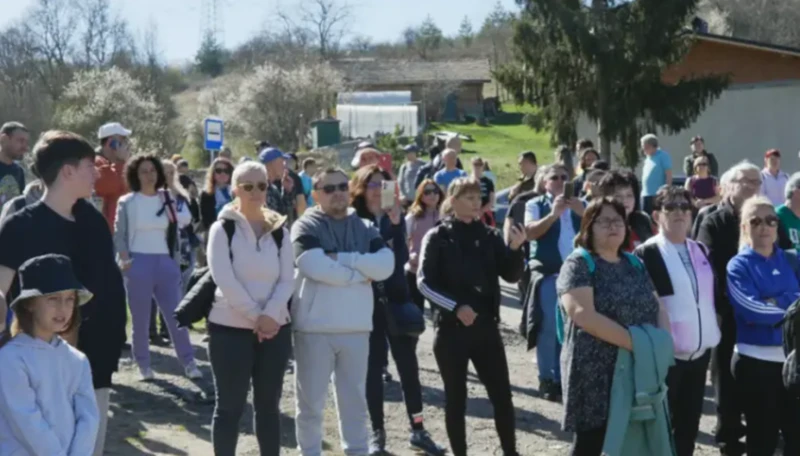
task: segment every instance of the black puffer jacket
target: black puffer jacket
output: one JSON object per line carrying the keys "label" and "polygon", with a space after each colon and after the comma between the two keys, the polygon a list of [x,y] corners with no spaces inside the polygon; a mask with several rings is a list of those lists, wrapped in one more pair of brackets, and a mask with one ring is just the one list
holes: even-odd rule
{"label": "black puffer jacket", "polygon": [[510,283],[517,282],[523,274],[524,255],[521,249],[514,251],[507,247],[499,231],[476,221],[469,224],[447,217],[427,233],[422,242],[417,282],[420,291],[433,306],[436,316],[435,321],[440,322],[444,320],[455,321],[455,312],[459,306],[470,305],[479,315],[486,315],[499,322],[501,295],[499,277]]}

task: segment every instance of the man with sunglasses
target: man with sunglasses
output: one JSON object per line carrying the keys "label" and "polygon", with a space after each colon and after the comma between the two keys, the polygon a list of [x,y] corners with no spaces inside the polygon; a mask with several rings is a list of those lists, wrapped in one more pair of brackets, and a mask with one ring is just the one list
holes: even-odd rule
{"label": "man with sunglasses", "polygon": [[125,164],[129,156],[129,138],[132,132],[124,127],[119,123],[113,122],[101,126],[98,131],[98,138],[101,144],[95,159],[95,167],[99,177],[96,180],[93,198],[96,205],[105,218],[112,233],[116,214],[117,200],[128,191],[124,175]]}
{"label": "man with sunglasses", "polygon": [[568,170],[563,165],[555,164],[549,168],[544,177],[546,194],[530,199],[526,204],[525,221],[527,237],[530,242],[530,261],[529,266],[531,273],[530,286],[532,290],[525,302],[527,319],[526,331],[529,349],[536,347],[537,364],[539,369],[539,393],[547,400],[557,402],[561,397],[560,355],[561,347],[557,339],[556,328],[556,314],[557,308],[556,279],[564,260],[572,253],[574,238],[579,231],[584,208],[583,202],[571,194],[565,194],[565,185],[569,178]]}
{"label": "man with sunglasses", "polygon": [[[739,440],[745,433],[742,421],[741,398],[736,388],[730,365],[736,338],[736,324],[727,292],[727,264],[739,252],[740,224],[739,212],[745,201],[758,193],[761,187],[761,170],[753,164],[744,160],[728,171],[730,179],[726,184],[725,197],[718,205],[716,210],[705,216],[698,229],[697,240],[707,246],[717,282],[715,293],[716,310],[720,323],[722,337],[712,356],[712,375],[714,379],[717,420],[715,439],[720,448],[721,454],[728,456],[741,456],[744,452],[744,446]],[[782,227],[778,231],[779,248],[791,249],[792,245]]]}
{"label": "man with sunglasses", "polygon": [[328,168],[315,175],[312,182],[314,199],[319,205],[307,210],[291,227],[291,239],[294,249],[297,268],[298,292],[291,308],[294,336],[296,409],[296,438],[302,456],[322,455],[323,412],[332,373],[335,387],[342,446],[347,454],[367,455],[369,450],[368,415],[366,396],[366,383],[374,298],[371,282],[387,280],[394,270],[394,256],[373,224],[358,217],[349,206],[349,183],[346,174],[339,168]]}

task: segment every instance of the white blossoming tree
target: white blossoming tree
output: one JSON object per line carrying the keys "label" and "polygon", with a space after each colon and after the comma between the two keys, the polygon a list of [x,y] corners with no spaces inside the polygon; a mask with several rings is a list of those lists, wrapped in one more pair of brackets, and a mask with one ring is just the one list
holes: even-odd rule
{"label": "white blossoming tree", "polygon": [[122,70],[114,68],[90,70],[76,73],[56,105],[54,127],[74,131],[96,141],[97,127],[108,122],[119,122],[133,131],[132,139],[133,151],[151,151],[167,154],[168,123],[164,111],[160,108],[153,95],[146,90],[141,83]]}
{"label": "white blossoming tree", "polygon": [[344,84],[341,74],[326,63],[303,65],[288,69],[268,64],[255,68],[251,74],[244,76],[237,90],[232,92],[226,97],[216,99],[220,110],[219,114],[230,123],[234,131],[238,130],[251,139],[264,139],[287,150],[296,150],[305,142],[310,122],[323,116],[326,109],[333,105],[336,93],[343,90]]}

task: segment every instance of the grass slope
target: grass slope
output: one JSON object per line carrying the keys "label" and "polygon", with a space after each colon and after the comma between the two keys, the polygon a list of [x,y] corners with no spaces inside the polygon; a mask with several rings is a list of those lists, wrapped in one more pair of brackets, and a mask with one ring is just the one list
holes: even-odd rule
{"label": "grass slope", "polygon": [[452,131],[471,136],[475,142],[464,142],[462,161],[467,169],[468,161],[477,156],[489,161],[491,169],[498,178],[498,190],[511,186],[518,176],[517,159],[519,153],[526,150],[533,150],[536,154],[540,164],[553,163],[553,149],[549,144],[550,137],[548,132],[537,132],[522,123],[522,116],[532,108],[509,106],[504,106],[505,111],[492,120],[488,126],[481,126],[475,123],[438,123],[433,126],[432,131]]}

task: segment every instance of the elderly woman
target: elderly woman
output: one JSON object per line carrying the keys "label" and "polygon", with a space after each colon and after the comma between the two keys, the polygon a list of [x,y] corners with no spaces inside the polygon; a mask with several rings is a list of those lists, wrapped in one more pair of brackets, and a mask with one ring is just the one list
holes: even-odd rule
{"label": "elderly woman", "polygon": [[186,329],[179,329],[173,314],[180,300],[182,289],[179,262],[179,229],[189,224],[192,218],[187,206],[179,206],[170,192],[165,190],[166,178],[161,159],[151,154],[133,156],[126,165],[125,174],[128,187],[132,192],[121,197],[118,203],[114,228],[114,241],[119,260],[119,265],[124,273],[128,298],[133,324],[133,353],[143,380],[150,380],[155,377],[151,368],[148,338],[152,299],[154,296],[163,316],[177,355],[184,368],[187,376],[194,379],[203,377],[195,363],[193,349]]}
{"label": "elderly woman", "polygon": [[746,421],[746,454],[751,455],[774,455],[781,434],[784,441],[783,455],[800,455],[800,413],[800,401],[783,386],[782,370],[785,359],[781,329],[779,323],[784,317],[786,309],[800,297],[796,253],[783,250],[777,246],[779,220],[769,199],[759,196],[746,200],[741,209],[739,253],[731,259],[727,266],[727,288],[736,323],[736,343],[732,363],[733,374],[736,380]]}
{"label": "elderly woman", "polygon": [[785,188],[785,203],[777,208],[776,212],[784,229],[790,240],[795,250],[800,251],[800,192],[796,191],[800,188],[800,172],[792,174]]}
{"label": "elderly woman", "polygon": [[586,209],[575,244],[588,252],[595,263],[593,272],[584,256],[578,252],[571,254],[564,263],[557,280],[558,296],[567,316],[564,343],[561,360],[563,376],[564,429],[575,433],[571,456],[600,456],[604,443],[610,406],[610,392],[619,347],[632,351],[632,339],[626,327],[650,324],[668,330],[668,316],[660,303],[648,274],[634,264],[635,259],[624,253],[630,233],[626,220],[626,211],[622,203],[610,197],[594,199]]}
{"label": "elderly woman", "polygon": [[706,246],[687,238],[692,216],[691,196],[687,190],[676,186],[664,186],[657,192],[654,204],[654,215],[661,232],[639,246],[634,253],[642,260],[669,315],[672,336],[674,343],[675,365],[670,368],[667,378],[669,406],[672,418],[677,456],[691,456],[694,451],[703,406],[707,371],[713,348],[719,343],[721,335],[716,319],[714,293],[714,272],[709,261]]}

